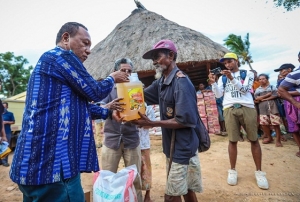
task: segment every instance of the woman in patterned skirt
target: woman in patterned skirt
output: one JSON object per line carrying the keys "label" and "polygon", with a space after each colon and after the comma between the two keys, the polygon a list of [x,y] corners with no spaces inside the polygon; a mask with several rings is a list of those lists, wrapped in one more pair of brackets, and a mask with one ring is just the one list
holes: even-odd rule
{"label": "woman in patterned skirt", "polygon": [[280,128],[281,120],[277,106],[275,100],[278,96],[276,87],[269,84],[269,76],[265,74],[260,74],[259,77],[260,87],[257,88],[254,94],[255,100],[255,102],[259,104],[259,117],[260,121],[259,122],[262,127],[264,134],[263,144],[267,144],[273,142],[273,139],[271,135],[271,127],[269,126],[273,126],[275,130],[276,134],[276,147],[282,147],[281,138],[281,133]]}

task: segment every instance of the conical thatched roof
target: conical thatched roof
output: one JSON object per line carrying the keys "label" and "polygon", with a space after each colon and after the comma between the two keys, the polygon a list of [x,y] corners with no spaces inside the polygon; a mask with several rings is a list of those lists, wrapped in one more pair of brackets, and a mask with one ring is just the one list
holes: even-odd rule
{"label": "conical thatched roof", "polygon": [[116,27],[108,36],[94,47],[84,64],[90,74],[96,79],[107,77],[113,70],[115,60],[122,57],[129,57],[133,62],[136,72],[154,70],[152,63],[153,61],[142,59],[142,55],[147,51],[150,50],[155,43],[162,39],[170,39],[174,42],[178,50],[177,64],[217,60],[223,56],[228,50],[219,44],[212,41],[201,33],[179,25],[166,19],[162,16],[150,11],[141,9],[135,9],[130,16],[120,23]]}

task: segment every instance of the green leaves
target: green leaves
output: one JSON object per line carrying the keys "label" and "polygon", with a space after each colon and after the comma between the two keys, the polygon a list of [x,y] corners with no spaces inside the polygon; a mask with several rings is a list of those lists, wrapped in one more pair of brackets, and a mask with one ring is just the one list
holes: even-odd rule
{"label": "green leaves", "polygon": [[20,93],[26,91],[28,80],[30,76],[31,72],[33,68],[32,66],[26,67],[24,66],[28,63],[27,59],[22,56],[15,56],[13,52],[7,52],[5,53],[0,53],[0,73],[1,73],[0,77],[2,81],[2,87],[3,93],[6,97],[10,97],[12,96]]}
{"label": "green leaves", "polygon": [[273,3],[274,1],[276,7],[278,7],[283,6],[287,11],[291,11],[299,7],[300,7],[300,1],[298,0],[273,0]]}
{"label": "green leaves", "polygon": [[247,63],[252,71],[253,69],[250,63],[253,63],[252,57],[249,50],[250,48],[249,33],[247,33],[244,39],[244,41],[241,37],[234,34],[230,34],[224,41],[225,42],[224,44],[229,50],[237,55],[241,61],[239,61],[243,64]]}

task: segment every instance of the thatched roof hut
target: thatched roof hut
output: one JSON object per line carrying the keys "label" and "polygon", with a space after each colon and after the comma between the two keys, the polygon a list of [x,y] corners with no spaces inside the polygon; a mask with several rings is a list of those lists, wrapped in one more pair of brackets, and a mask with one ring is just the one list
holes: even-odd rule
{"label": "thatched roof hut", "polygon": [[208,69],[220,66],[218,59],[222,57],[228,50],[219,44],[212,41],[201,33],[180,25],[166,19],[162,16],[150,11],[142,9],[135,9],[130,16],[120,23],[116,27],[105,39],[100,42],[92,49],[88,59],[83,63],[88,71],[95,79],[99,79],[107,77],[113,70],[115,60],[122,57],[129,57],[133,62],[135,66],[135,71],[138,72],[139,78],[147,85],[151,83],[154,79],[155,70],[151,60],[145,60],[141,57],[146,51],[150,50],[155,43],[162,39],[170,39],[174,42],[178,50],[177,64],[179,68],[188,74],[195,86],[200,82],[205,82],[208,74]]}

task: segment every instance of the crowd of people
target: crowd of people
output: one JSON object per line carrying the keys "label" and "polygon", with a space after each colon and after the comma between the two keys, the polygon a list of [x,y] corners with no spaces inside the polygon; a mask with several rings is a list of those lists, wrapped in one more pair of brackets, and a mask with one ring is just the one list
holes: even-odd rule
{"label": "crowd of people", "polygon": [[[254,75],[254,80],[252,86],[249,90],[253,98],[254,102],[254,106],[257,112],[258,116],[257,120],[258,124],[257,132],[258,136],[262,138],[262,143],[265,144],[273,143],[274,141],[273,137],[276,136],[275,145],[277,147],[282,147],[282,141],[286,141],[286,137],[284,137],[282,133],[286,134],[287,132],[294,135],[293,136],[296,142],[298,142],[298,138],[297,134],[299,130],[297,120],[298,112],[297,108],[288,101],[283,99],[279,93],[278,88],[287,75],[293,71],[295,67],[293,64],[287,63],[282,65],[274,71],[279,73],[276,85],[270,84],[269,79],[269,75],[265,73],[257,74],[256,70],[250,70]],[[223,120],[223,112],[224,114],[223,105],[223,96],[219,98],[216,97],[218,108],[221,108],[222,110],[218,110],[219,114],[219,121]],[[291,87],[288,91],[291,96],[298,101],[300,93],[296,89],[295,87]],[[201,92],[212,91],[212,89],[208,87],[201,83],[197,92],[197,93]],[[243,132],[245,129],[242,125],[241,130],[241,136],[240,140],[243,140]],[[218,79],[221,75],[214,75],[214,78]],[[299,157],[299,151],[295,155]],[[218,102],[219,99],[222,99],[222,102]],[[240,80],[244,83],[243,79]],[[222,78],[222,84],[224,81]],[[222,127],[221,123],[220,121],[221,129]],[[213,81],[211,80],[209,84]]]}
{"label": "crowd of people", "polygon": [[[140,119],[125,123],[120,116],[124,103],[117,96],[115,83],[128,82],[129,75],[134,71],[134,65],[128,57],[115,60],[114,71],[106,78],[97,82],[86,70],[83,63],[91,52],[91,38],[86,27],[80,23],[68,22],[61,27],[56,37],[56,47],[41,56],[29,80],[27,91],[21,134],[19,136],[11,166],[10,177],[18,186],[23,195],[23,201],[59,201],[84,202],[84,195],[80,178],[80,172],[96,172],[100,169],[96,149],[102,146],[101,169],[117,172],[120,159],[123,158],[125,166],[136,165],[139,173],[134,182],[138,201],[151,202],[150,190],[152,182],[151,169],[149,127],[162,127],[162,145],[166,160],[167,176],[164,201],[180,202],[182,197],[189,202],[197,201],[196,192],[202,192],[201,168],[198,153],[199,140],[196,128],[205,130],[198,113],[196,91],[189,77],[176,66],[177,48],[171,40],[160,40],[141,58],[151,60],[156,69],[155,81],[144,90],[144,98],[147,105],[159,105],[160,111],[160,120],[156,120],[152,106],[147,106],[145,114],[140,114]],[[299,152],[295,155],[300,156],[299,120],[298,113],[300,97],[297,80],[300,74],[300,70],[291,72],[294,68],[290,65],[281,66],[278,87],[270,85],[268,75],[250,71],[242,78],[237,55],[229,52],[220,60],[226,68],[218,79],[212,72],[208,76],[209,88],[205,89],[203,84],[199,84],[200,91],[211,90],[219,101],[221,117],[219,116],[223,132],[227,132],[229,140],[228,150],[230,162],[227,181],[229,185],[237,185],[237,144],[240,139],[241,126],[246,131],[256,168],[254,173],[258,187],[262,189],[269,189],[266,173],[262,171],[262,153],[257,132],[260,124],[264,133],[263,143],[267,144],[273,142],[270,129],[276,130],[276,146],[282,146],[279,126],[282,120],[276,99],[284,99],[283,103],[287,119],[288,131],[292,133],[299,147]],[[91,120],[105,120],[103,143],[95,142]],[[13,115],[5,121],[8,112],[1,108],[4,123],[9,125],[14,123]],[[2,139],[7,140],[9,136],[2,127]],[[142,190],[146,190],[146,195],[142,197]],[[1,163],[5,165],[7,160]]]}
{"label": "crowd of people", "polygon": [[[237,143],[240,139],[241,129],[245,130],[247,139],[251,144],[251,149],[256,168],[255,175],[258,186],[263,189],[268,189],[269,185],[266,177],[266,173],[261,171],[261,150],[258,139],[259,135],[259,129],[261,128],[263,132],[262,139],[262,144],[268,144],[274,141],[270,131],[274,130],[276,135],[275,147],[282,147],[282,141],[287,139],[282,137],[280,125],[284,125],[289,133],[292,133],[295,141],[300,149],[299,118],[299,85],[297,81],[299,78],[299,68],[294,71],[295,66],[289,63],[281,65],[275,72],[279,72],[277,86],[270,85],[268,74],[263,73],[257,76],[256,70],[250,70],[246,77],[242,78],[242,71],[239,70],[239,63],[237,55],[233,53],[227,53],[220,61],[225,65],[226,69],[221,72],[222,74],[216,83],[216,75],[209,73],[209,82],[212,83],[212,89],[217,99],[222,98],[224,99],[222,103],[223,107],[222,113],[224,114],[225,124],[229,139],[229,144],[228,149],[231,168],[228,171],[228,177],[227,181],[229,185],[237,185],[237,179],[236,163],[237,155]],[[300,150],[295,155],[300,158]],[[300,63],[300,52],[297,59]],[[224,78],[227,80],[224,85]]]}

